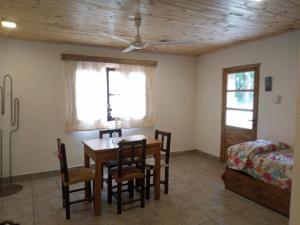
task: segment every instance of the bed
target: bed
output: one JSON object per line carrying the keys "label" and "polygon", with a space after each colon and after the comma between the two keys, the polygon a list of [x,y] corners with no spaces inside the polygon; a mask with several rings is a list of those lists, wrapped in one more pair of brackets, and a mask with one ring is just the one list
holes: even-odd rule
{"label": "bed", "polygon": [[289,146],[281,142],[262,140],[256,140],[235,145],[228,148],[228,157],[226,170],[223,176],[225,187],[230,190],[242,195],[287,216],[289,215],[290,196],[292,180],[293,156],[293,152],[289,147]]}

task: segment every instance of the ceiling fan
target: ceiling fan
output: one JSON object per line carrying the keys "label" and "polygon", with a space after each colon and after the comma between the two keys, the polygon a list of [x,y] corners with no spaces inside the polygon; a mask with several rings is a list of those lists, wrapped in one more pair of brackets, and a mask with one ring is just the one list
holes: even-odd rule
{"label": "ceiling fan", "polygon": [[183,41],[175,40],[162,40],[154,42],[143,42],[139,31],[141,24],[142,20],[141,13],[137,12],[134,17],[134,23],[137,30],[137,33],[135,37],[133,42],[131,42],[121,37],[120,37],[113,35],[105,34],[105,35],[117,40],[125,42],[130,45],[127,48],[122,51],[122,52],[127,53],[125,52],[130,52],[134,50],[136,50],[143,49],[149,46],[170,45],[174,45],[189,44],[193,42],[190,40]]}

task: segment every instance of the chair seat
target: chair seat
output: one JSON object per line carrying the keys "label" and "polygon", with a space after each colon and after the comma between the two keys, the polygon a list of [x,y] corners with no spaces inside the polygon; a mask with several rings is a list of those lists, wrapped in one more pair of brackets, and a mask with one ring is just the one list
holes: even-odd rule
{"label": "chair seat", "polygon": [[135,167],[127,167],[122,169],[122,176],[120,177],[118,177],[118,172],[117,168],[111,170],[111,174],[112,176],[117,182],[128,181],[136,179],[144,178],[145,176],[145,174],[140,171],[142,170]]}
{"label": "chair seat", "polygon": [[[155,158],[151,157],[153,158],[147,158],[146,161],[146,167],[154,167],[155,165]],[[165,167],[169,166],[164,160],[160,160],[160,165],[161,167]]]}
{"label": "chair seat", "polygon": [[75,184],[77,183],[89,181],[94,180],[95,174],[92,168],[75,168],[77,169],[73,169],[69,170],[69,182],[65,182],[64,180],[64,176],[62,175],[63,182],[65,186],[67,186],[71,184]]}
{"label": "chair seat", "polygon": [[[103,163],[106,167],[110,168],[117,167],[117,161],[115,160],[111,160]],[[128,163],[129,164],[130,163],[130,159],[124,159],[123,165],[124,164]]]}

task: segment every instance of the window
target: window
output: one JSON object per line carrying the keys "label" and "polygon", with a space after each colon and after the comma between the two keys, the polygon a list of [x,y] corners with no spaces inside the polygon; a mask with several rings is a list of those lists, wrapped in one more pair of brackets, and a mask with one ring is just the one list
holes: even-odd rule
{"label": "window", "polygon": [[[146,83],[145,74],[141,72],[137,72],[133,71],[129,73],[128,80],[123,76],[118,69],[112,68],[106,68],[107,98],[107,120],[110,121],[114,120],[117,118],[122,118],[131,117],[135,119],[143,119],[146,115]],[[129,111],[123,109],[127,108],[132,109]],[[131,113],[128,115],[125,113]]]}
{"label": "window", "polygon": [[226,126],[238,127],[248,129],[252,129],[253,123],[253,117],[254,95],[254,89],[255,81],[254,83],[255,72],[251,70],[252,71],[242,71],[234,73],[229,73],[227,76],[226,102]]}
{"label": "window", "polygon": [[116,127],[117,122],[119,123],[118,127],[126,128],[137,127],[145,127],[154,125],[154,113],[153,106],[154,100],[153,96],[154,84],[154,72],[153,67],[117,64],[112,64],[93,62],[72,62],[66,61],[66,68],[67,94],[66,130],[70,131],[75,130],[87,130],[105,128],[111,128]]}

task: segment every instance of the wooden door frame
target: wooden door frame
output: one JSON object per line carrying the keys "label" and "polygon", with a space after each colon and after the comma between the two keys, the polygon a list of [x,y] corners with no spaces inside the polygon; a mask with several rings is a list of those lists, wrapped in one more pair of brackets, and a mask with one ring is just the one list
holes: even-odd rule
{"label": "wooden door frame", "polygon": [[227,90],[227,80],[228,82],[227,75],[230,73],[242,72],[251,70],[255,71],[254,90],[254,99],[253,118],[257,121],[253,125],[252,131],[254,132],[254,137],[257,138],[257,134],[258,112],[259,91],[260,71],[260,65],[262,64],[258,63],[260,64],[253,64],[241,66],[232,67],[223,69],[222,94],[222,111],[221,132],[221,140],[220,157],[220,161],[225,163],[226,159],[226,155],[227,156],[225,148],[224,150],[225,126],[225,120],[226,108],[227,100],[226,96]]}

